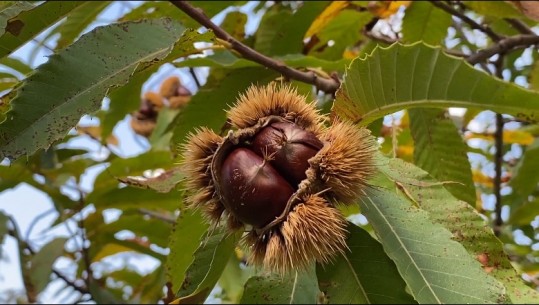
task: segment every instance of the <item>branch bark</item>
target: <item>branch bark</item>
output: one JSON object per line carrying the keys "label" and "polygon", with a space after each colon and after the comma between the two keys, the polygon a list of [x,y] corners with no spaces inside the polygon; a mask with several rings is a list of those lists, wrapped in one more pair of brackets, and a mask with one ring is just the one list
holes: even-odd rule
{"label": "branch bark", "polygon": [[319,77],[313,72],[305,72],[289,67],[283,63],[275,60],[256,51],[237,40],[220,27],[215,24],[206,16],[202,10],[192,6],[186,1],[169,1],[174,5],[203,26],[213,31],[217,38],[225,41],[229,44],[231,49],[235,50],[245,58],[258,63],[268,68],[273,69],[289,79],[293,79],[314,85],[319,90],[333,94],[339,88],[340,84],[338,80],[331,78],[323,78]]}
{"label": "branch bark", "polygon": [[467,60],[470,64],[475,64],[485,60],[496,54],[506,53],[512,49],[518,47],[525,47],[537,44],[539,43],[539,36],[534,34],[533,35],[525,34],[517,35],[502,39],[491,46],[476,53],[468,57]]}
{"label": "branch bark", "polygon": [[430,0],[431,4],[447,12],[452,15],[457,17],[467,24],[473,29],[479,30],[484,33],[488,36],[494,41],[499,41],[504,37],[491,30],[488,26],[484,26],[479,24],[472,19],[467,16],[462,12],[440,1],[436,1]]}

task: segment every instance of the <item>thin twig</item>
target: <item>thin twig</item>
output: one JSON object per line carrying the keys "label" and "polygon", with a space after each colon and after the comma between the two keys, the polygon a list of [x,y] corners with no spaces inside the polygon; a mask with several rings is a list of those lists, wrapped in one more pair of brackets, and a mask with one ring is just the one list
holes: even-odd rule
{"label": "thin twig", "polygon": [[198,79],[198,78],[193,67],[189,67],[189,71],[197,87],[197,89],[200,89],[201,85],[199,80]]}
{"label": "thin twig", "polygon": [[82,256],[85,266],[87,275],[86,278],[86,284],[89,288],[93,279],[93,273],[91,267],[91,262],[89,256],[89,248],[86,244],[87,239],[85,227],[84,222],[84,217],[82,211],[85,205],[84,194],[83,190],[79,190],[79,212],[80,216],[79,223],[79,228],[81,233],[82,245],[81,250]]}
{"label": "thin twig", "polygon": [[491,46],[485,49],[481,50],[474,54],[468,57],[467,61],[471,64],[475,64],[483,61],[487,59],[496,54],[505,53],[516,47],[525,47],[537,44],[539,43],[539,35],[527,35],[521,34],[505,38],[495,43]]}
{"label": "thin twig", "polygon": [[479,24],[467,16],[463,13],[452,7],[440,1],[435,1],[431,0],[430,2],[435,6],[447,12],[452,15],[457,17],[467,24],[473,29],[479,30],[489,36],[492,40],[497,41],[501,40],[504,37],[491,30],[488,26],[484,26]]}
{"label": "thin twig", "polygon": [[[496,128],[494,136],[495,148],[496,149],[494,158],[495,166],[495,173],[493,191],[496,199],[495,208],[495,216],[494,227],[493,229],[496,236],[499,236],[501,233],[503,222],[501,215],[502,207],[501,184],[503,157],[503,138],[504,120],[502,114],[496,112]],[[505,53],[500,53],[498,58],[495,63],[495,76],[503,80],[503,66],[505,57]]]}
{"label": "thin twig", "polygon": [[139,208],[138,211],[140,213],[156,219],[161,220],[165,222],[170,224],[174,224],[175,223],[175,219],[159,213],[147,209],[141,208]]}
{"label": "thin twig", "polygon": [[[36,252],[29,243],[22,239],[20,231],[16,222],[11,216],[8,216],[13,227],[13,229],[9,231],[9,234],[16,239],[21,249],[26,249],[30,255],[35,255]],[[64,281],[65,283],[73,288],[77,291],[83,294],[89,294],[89,290],[85,287],[77,284],[70,280],[64,275],[59,271],[52,267],[52,273],[56,275],[60,279]],[[21,269],[25,265],[21,263]],[[24,277],[25,272],[21,271]],[[25,260],[21,256],[21,261]],[[23,252],[24,251],[20,251],[22,256]],[[29,300],[30,302],[30,297]]]}
{"label": "thin twig", "polygon": [[496,130],[494,135],[496,152],[495,153],[495,159],[494,157],[495,165],[494,190],[493,189],[496,200],[495,207],[495,215],[494,232],[496,236],[500,236],[503,223],[501,215],[502,209],[501,186],[502,167],[503,159],[503,130],[504,122],[503,117],[500,113],[496,113]]}
{"label": "thin twig", "polygon": [[324,78],[318,77],[313,71],[305,72],[294,69],[281,62],[275,60],[256,51],[244,44],[234,38],[220,27],[215,24],[205,15],[203,11],[192,6],[186,1],[169,1],[174,5],[180,9],[193,19],[205,27],[212,30],[216,36],[218,38],[229,44],[230,48],[236,51],[247,59],[258,63],[268,68],[273,69],[289,79],[293,79],[314,85],[319,90],[329,93],[334,93],[338,88],[340,84],[338,81],[332,78]]}
{"label": "thin twig", "polygon": [[523,34],[526,34],[535,35],[535,31],[534,33],[525,23],[520,20],[512,18],[504,18],[504,20],[508,23],[514,28],[518,31]]}

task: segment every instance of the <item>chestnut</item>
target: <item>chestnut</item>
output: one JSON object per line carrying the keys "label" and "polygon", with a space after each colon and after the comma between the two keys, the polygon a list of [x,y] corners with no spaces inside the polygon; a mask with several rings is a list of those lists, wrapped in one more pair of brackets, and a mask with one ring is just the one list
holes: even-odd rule
{"label": "chestnut", "polygon": [[268,224],[282,213],[286,206],[288,200],[295,191],[285,179],[267,162],[263,158],[246,148],[237,148],[228,155],[223,163],[221,170],[221,190],[223,198],[223,203],[230,213],[244,223],[260,228]]}
{"label": "chestnut", "polygon": [[255,137],[252,145],[255,152],[270,159],[270,163],[278,170],[283,177],[297,189],[300,182],[306,178],[306,171],[309,167],[308,160],[314,156],[324,145],[313,133],[301,128],[295,124],[287,122],[276,122],[262,129]]}

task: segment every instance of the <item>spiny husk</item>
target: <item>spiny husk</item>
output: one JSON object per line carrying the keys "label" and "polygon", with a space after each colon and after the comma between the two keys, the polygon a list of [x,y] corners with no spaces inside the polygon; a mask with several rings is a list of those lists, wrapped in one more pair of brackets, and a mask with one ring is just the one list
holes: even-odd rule
{"label": "spiny husk", "polygon": [[310,162],[317,174],[323,181],[324,185],[329,188],[329,197],[339,202],[347,204],[354,203],[363,193],[364,188],[368,186],[368,180],[375,171],[374,156],[376,149],[376,143],[369,130],[364,128],[359,128],[349,123],[343,122],[339,122],[333,124],[321,137],[322,140],[328,142]]}
{"label": "spiny husk", "polygon": [[175,96],[178,89],[181,84],[181,83],[180,79],[176,76],[172,76],[167,78],[162,82],[160,87],[159,92],[162,96],[168,99],[170,99],[170,97]]}
{"label": "spiny husk", "polygon": [[159,94],[154,92],[149,91],[149,92],[144,93],[143,98],[143,100],[148,102],[152,105],[154,106],[157,111],[163,107],[164,103],[163,97]]}
{"label": "spiny husk", "polygon": [[138,119],[134,116],[133,116],[130,121],[130,125],[134,132],[145,137],[149,137],[154,129],[156,125],[156,121],[151,119]]}
{"label": "spiny husk", "polygon": [[186,177],[186,189],[190,190],[192,194],[187,199],[188,204],[195,207],[203,207],[204,213],[211,221],[218,221],[224,210],[222,205],[214,195],[215,190],[210,168],[213,155],[223,139],[211,130],[206,128],[202,128],[195,133],[191,133],[188,137],[188,142],[182,147],[183,155],[182,170]]}
{"label": "spiny husk", "polygon": [[298,94],[296,90],[286,85],[277,86],[274,82],[265,87],[252,86],[243,94],[239,98],[235,106],[228,111],[228,117],[233,127],[241,129],[253,126],[262,118],[272,115],[280,116],[318,135],[321,130],[324,117],[320,115],[313,105],[306,102],[305,97]]}
{"label": "spiny husk", "polygon": [[340,212],[329,204],[326,200],[317,195],[309,195],[303,202],[296,205],[288,215],[285,222],[259,237],[255,231],[251,231],[243,241],[252,249],[248,261],[252,264],[262,266],[266,269],[282,274],[307,267],[314,261],[325,263],[329,262],[337,253],[343,253],[347,249],[346,240],[346,221]]}

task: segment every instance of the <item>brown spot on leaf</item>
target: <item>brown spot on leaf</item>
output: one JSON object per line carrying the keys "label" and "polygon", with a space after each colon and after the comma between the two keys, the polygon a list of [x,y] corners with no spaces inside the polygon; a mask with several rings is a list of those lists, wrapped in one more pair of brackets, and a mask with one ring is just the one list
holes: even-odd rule
{"label": "brown spot on leaf", "polygon": [[25,24],[21,20],[15,19],[16,20],[12,20],[8,21],[8,23],[6,27],[6,31],[10,33],[15,36],[18,36],[20,33]]}

